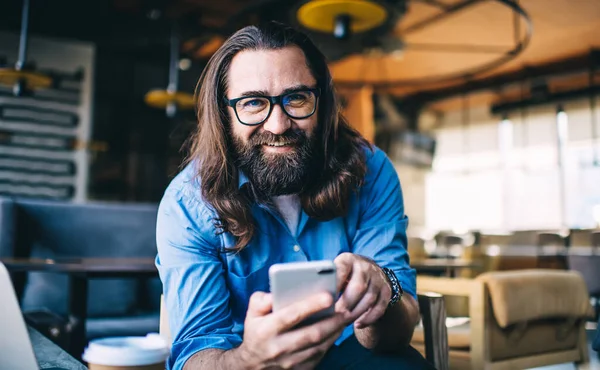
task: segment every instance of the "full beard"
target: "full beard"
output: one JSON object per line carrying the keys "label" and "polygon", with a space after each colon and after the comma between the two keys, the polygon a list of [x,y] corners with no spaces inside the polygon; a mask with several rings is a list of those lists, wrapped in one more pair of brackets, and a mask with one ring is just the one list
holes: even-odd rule
{"label": "full beard", "polygon": [[[274,196],[293,194],[297,194],[311,186],[311,180],[318,176],[318,169],[319,157],[317,147],[317,141],[314,136],[308,137],[304,131],[291,129],[280,135],[276,135],[264,130],[256,131],[245,144],[234,135],[235,158],[238,169],[244,172],[249,179],[255,196],[264,200],[268,200]],[[281,153],[273,153],[266,151],[264,145],[285,143],[289,150]]]}

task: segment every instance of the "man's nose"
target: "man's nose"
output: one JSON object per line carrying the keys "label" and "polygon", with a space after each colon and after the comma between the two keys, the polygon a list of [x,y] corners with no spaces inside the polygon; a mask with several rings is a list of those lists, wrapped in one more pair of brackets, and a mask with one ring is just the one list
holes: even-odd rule
{"label": "man's nose", "polygon": [[291,126],[291,121],[289,117],[285,113],[280,105],[276,104],[273,108],[271,114],[267,120],[263,123],[263,129],[272,133],[276,135],[280,135],[287,131]]}

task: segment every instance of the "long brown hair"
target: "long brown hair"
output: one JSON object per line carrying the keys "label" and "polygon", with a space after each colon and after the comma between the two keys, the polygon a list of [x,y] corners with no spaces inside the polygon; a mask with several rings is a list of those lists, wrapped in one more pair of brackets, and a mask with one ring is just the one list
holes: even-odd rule
{"label": "long brown hair", "polygon": [[191,150],[188,161],[196,164],[203,199],[214,208],[218,216],[214,224],[220,232],[228,232],[236,238],[236,245],[230,250],[239,251],[249,244],[255,232],[255,225],[251,212],[252,198],[239,188],[239,174],[233,159],[233,147],[229,129],[230,121],[223,99],[227,88],[227,75],[231,61],[236,54],[245,50],[274,50],[292,46],[299,47],[304,53],[307,63],[321,90],[319,101],[317,132],[323,152],[324,163],[315,185],[300,194],[302,207],[310,217],[320,220],[329,220],[346,214],[350,195],[361,186],[366,172],[365,148],[370,145],[360,134],[350,127],[340,111],[340,107],[334,91],[332,79],[324,56],[306,35],[292,28],[279,23],[271,22],[261,26],[248,26],[235,33],[213,55],[202,73],[196,89],[198,126],[196,132],[191,138]]}

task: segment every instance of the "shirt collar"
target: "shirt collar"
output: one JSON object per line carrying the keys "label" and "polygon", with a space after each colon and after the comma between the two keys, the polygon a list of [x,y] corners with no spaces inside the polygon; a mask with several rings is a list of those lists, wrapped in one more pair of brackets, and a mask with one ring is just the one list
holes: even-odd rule
{"label": "shirt collar", "polygon": [[248,178],[243,171],[239,170],[238,171],[238,187],[239,189],[249,182],[249,180]]}

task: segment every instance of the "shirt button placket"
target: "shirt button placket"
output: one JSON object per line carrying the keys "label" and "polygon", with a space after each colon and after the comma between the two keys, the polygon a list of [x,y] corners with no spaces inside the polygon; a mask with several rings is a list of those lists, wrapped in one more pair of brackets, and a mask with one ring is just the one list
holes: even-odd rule
{"label": "shirt button placket", "polygon": [[292,248],[293,252],[293,256],[292,259],[299,262],[302,261],[306,261],[308,260],[307,256],[298,242],[297,241],[293,244]]}

